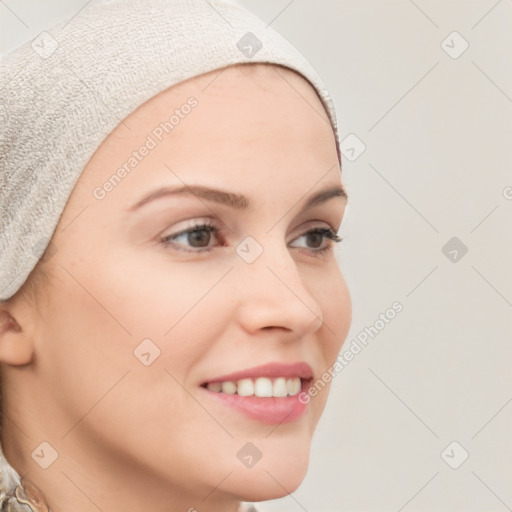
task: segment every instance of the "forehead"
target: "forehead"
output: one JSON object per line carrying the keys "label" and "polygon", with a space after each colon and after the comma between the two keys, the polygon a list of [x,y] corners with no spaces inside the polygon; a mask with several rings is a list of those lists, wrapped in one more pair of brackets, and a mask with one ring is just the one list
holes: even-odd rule
{"label": "forehead", "polygon": [[[216,183],[228,185],[243,177],[247,187],[267,178],[271,170],[277,186],[281,178],[286,180],[303,170],[317,176],[337,164],[334,135],[325,110],[313,87],[298,73],[279,66],[258,64],[228,67],[188,80],[157,95],[129,115],[105,140],[86,167],[82,181],[89,188],[105,181],[115,172],[131,160],[135,165],[124,180],[131,185],[121,187],[126,190],[142,187],[145,182],[176,181],[176,176],[199,182],[215,178]],[[139,162],[135,154],[145,152]]]}
{"label": "forehead", "polygon": [[[327,114],[315,90],[306,79],[294,71],[280,66],[260,63],[231,66],[195,77],[174,86],[158,94],[146,102],[125,118],[104,142],[103,146],[112,145],[111,138],[128,140],[142,131],[148,132],[155,121],[165,123],[175,111],[179,116],[181,107],[192,97],[197,98],[198,108],[194,109],[188,123],[178,123],[173,129],[173,138],[190,134],[191,130],[184,129],[192,124],[197,128],[204,121],[210,127],[219,126],[224,121],[231,123],[237,119],[241,122],[264,118],[273,122],[288,109],[296,110],[296,117],[303,116],[305,121],[315,115],[322,121],[327,131],[331,130]],[[213,129],[210,135],[216,134]]]}

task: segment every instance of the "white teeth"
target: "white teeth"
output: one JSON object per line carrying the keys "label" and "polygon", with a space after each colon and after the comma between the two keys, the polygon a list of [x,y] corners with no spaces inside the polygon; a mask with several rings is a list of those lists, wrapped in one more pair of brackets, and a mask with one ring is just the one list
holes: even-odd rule
{"label": "white teeth", "polygon": [[237,382],[237,391],[240,396],[250,396],[254,395],[255,391],[255,385],[252,379],[242,379]]}
{"label": "white teeth", "polygon": [[218,392],[222,391],[222,383],[220,382],[216,382],[214,383],[208,383],[207,385],[207,389],[211,391]]}
{"label": "white teeth", "polygon": [[300,392],[301,386],[301,381],[300,377],[288,378],[281,377],[274,379],[262,377],[255,379],[245,378],[236,382],[230,381],[212,383],[208,383],[206,387],[209,391],[218,392],[222,392],[228,394],[237,394],[240,396],[275,397],[295,396]]}
{"label": "white teeth", "polygon": [[299,378],[296,378],[292,379],[287,379],[287,390],[288,394],[292,396],[296,395],[300,391],[301,385],[300,379]]}
{"label": "white teeth", "polygon": [[235,394],[237,390],[237,388],[236,383],[235,383],[231,381],[225,381],[227,382],[222,382],[222,392],[229,394]]}
{"label": "white teeth", "polygon": [[276,378],[273,384],[273,396],[278,397],[285,397],[287,396],[287,392],[286,379],[284,378]]}
{"label": "white teeth", "polygon": [[259,397],[272,397],[273,388],[271,379],[267,378],[257,378],[255,381],[255,389],[254,394]]}

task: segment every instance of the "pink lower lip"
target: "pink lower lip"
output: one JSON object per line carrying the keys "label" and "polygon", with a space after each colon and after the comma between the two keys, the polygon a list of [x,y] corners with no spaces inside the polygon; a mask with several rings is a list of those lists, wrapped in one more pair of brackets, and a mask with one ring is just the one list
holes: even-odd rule
{"label": "pink lower lip", "polygon": [[[268,424],[285,424],[299,419],[306,411],[308,404],[303,404],[299,400],[300,391],[297,395],[285,397],[264,397],[250,396],[244,397],[237,394],[230,394],[210,391],[205,388],[200,388],[208,393],[209,396],[222,402],[223,404],[239,411],[250,418]],[[307,390],[307,381],[303,381],[301,392]]]}

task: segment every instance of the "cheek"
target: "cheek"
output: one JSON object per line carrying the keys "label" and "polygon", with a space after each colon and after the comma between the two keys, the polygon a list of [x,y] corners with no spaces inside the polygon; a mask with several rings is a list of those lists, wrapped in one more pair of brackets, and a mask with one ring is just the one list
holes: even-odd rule
{"label": "cheek", "polygon": [[322,283],[317,290],[317,298],[323,313],[324,326],[325,334],[323,347],[327,362],[331,363],[335,360],[345,341],[350,328],[352,317],[352,306],[349,291],[345,281],[338,267],[336,267]]}
{"label": "cheek", "polygon": [[314,413],[311,420],[311,434],[315,429],[317,424],[326,405],[332,383],[332,373],[334,369],[334,365],[348,334],[351,322],[352,309],[350,295],[345,281],[337,265],[329,269],[323,279],[315,279],[315,285],[312,289],[312,293],[320,306],[323,317],[323,325],[317,333],[317,339],[314,343],[314,347],[318,351],[319,359],[322,363],[319,369],[321,374],[316,381],[312,383],[308,391]]}
{"label": "cheek", "polygon": [[[98,277],[98,285],[109,298],[109,304],[129,330],[133,341],[149,338],[161,341],[163,346],[168,345],[176,336],[180,337],[185,336],[199,343],[201,339],[211,338],[211,330],[209,336],[200,335],[203,325],[210,323],[219,318],[224,309],[222,299],[214,289],[230,266],[209,262],[204,264],[176,262],[166,258],[164,250],[148,247],[146,255],[133,252],[123,257],[120,263],[117,258],[108,255],[101,263],[101,273]],[[188,352],[196,346],[196,342],[184,341],[175,345],[176,350]],[[185,329],[185,334],[180,333]]]}
{"label": "cheek", "polygon": [[[61,269],[50,309],[46,311],[45,330],[40,332],[40,360],[41,382],[46,383],[45,393],[51,406],[50,417],[59,417],[63,435],[73,427],[69,439],[88,439],[104,450],[129,450],[134,457],[159,459],[163,468],[170,458],[179,456],[181,447],[169,445],[169,431],[192,443],[203,438],[205,421],[218,437],[216,425],[182,387],[189,385],[188,376],[197,361],[203,357],[220,333],[216,328],[221,329],[229,319],[213,286],[220,279],[210,266],[209,273],[187,272],[174,272],[167,282],[162,280],[167,274],[160,269],[148,267],[138,273],[128,259],[121,260],[105,255],[100,262],[60,263],[71,272],[74,278]],[[152,442],[140,440],[141,433],[146,430],[149,421],[160,425],[153,429]],[[205,438],[203,449],[207,452],[211,447]],[[168,444],[168,453],[158,447]],[[91,273],[92,268],[102,269]]]}
{"label": "cheek", "polygon": [[87,292],[73,279],[63,271],[59,275],[59,284],[52,292],[50,309],[46,311],[44,325],[39,334],[41,347],[38,354],[40,381],[45,388],[40,391],[48,396],[49,407],[57,410],[47,414],[62,418],[60,423],[65,431],[81,419],[130,367],[130,337],[115,320],[115,311],[109,307],[108,298],[103,296],[95,287],[91,280],[84,280],[75,266],[72,270],[75,279],[87,287]]}

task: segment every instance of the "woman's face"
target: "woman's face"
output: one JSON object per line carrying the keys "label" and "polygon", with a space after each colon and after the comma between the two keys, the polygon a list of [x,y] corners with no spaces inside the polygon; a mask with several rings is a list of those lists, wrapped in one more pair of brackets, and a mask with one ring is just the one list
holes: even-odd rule
{"label": "woman's face", "polygon": [[[333,253],[333,243],[320,230],[340,228],[346,200],[337,192],[307,205],[321,191],[341,188],[341,177],[332,130],[319,99],[307,81],[287,69],[258,67],[241,70],[235,67],[195,78],[158,95],[134,112],[106,139],[85,168],[69,200],[53,238],[55,253],[43,266],[52,276],[34,331],[37,362],[32,375],[39,388],[38,401],[44,409],[46,439],[64,459],[71,456],[79,466],[95,464],[113,471],[168,483],[166,489],[206,497],[216,487],[215,494],[229,493],[245,500],[273,499],[293,491],[305,477],[312,435],[326,403],[329,384],[302,409],[293,405],[297,398],[247,398],[230,396],[228,383],[223,398],[211,382],[226,375],[268,364],[305,363],[311,367],[313,383],[333,364],[347,334],[351,316],[350,298]],[[299,369],[278,366],[271,378],[299,376]],[[163,188],[169,191],[143,201],[150,194]],[[268,380],[255,385],[264,392]],[[266,373],[255,371],[251,380]]]}

